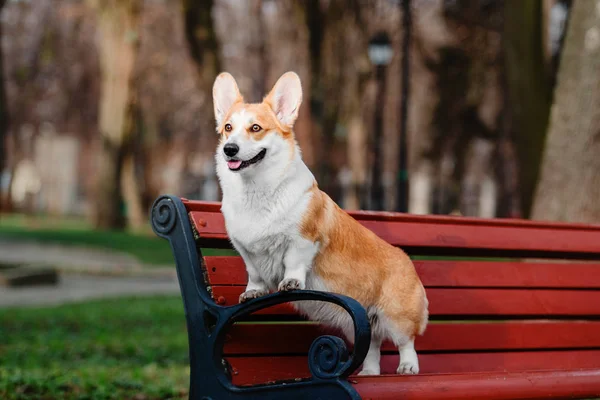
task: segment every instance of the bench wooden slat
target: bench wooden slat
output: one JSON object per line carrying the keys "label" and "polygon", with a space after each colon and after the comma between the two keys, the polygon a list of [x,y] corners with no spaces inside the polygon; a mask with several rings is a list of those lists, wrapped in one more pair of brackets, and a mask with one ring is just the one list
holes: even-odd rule
{"label": "bench wooden slat", "polygon": [[[415,348],[420,352],[516,350],[539,349],[569,349],[600,348],[600,321],[511,321],[500,322],[434,323],[429,325],[424,336],[417,339]],[[339,335],[341,333],[316,324],[298,323],[246,323],[234,325],[228,334],[224,350],[226,355],[277,354],[295,355],[306,354],[313,340],[319,336],[327,334]],[[385,342],[382,349],[385,352],[397,352],[396,346],[389,342]]]}
{"label": "bench wooden slat", "polygon": [[596,398],[600,396],[600,369],[568,371],[562,370],[541,372],[499,373],[454,374],[406,376],[401,378],[388,376],[372,377],[358,377],[353,379],[355,387],[363,399],[394,400],[398,399],[411,400],[446,400],[459,398],[464,399],[485,400],[526,399],[568,398]]}
{"label": "bench wooden slat", "polygon": [[[444,317],[449,316],[458,317],[479,316],[576,316],[583,317],[590,316],[595,317],[600,316],[600,291],[582,290],[558,290],[534,289],[530,290],[512,289],[480,289],[462,288],[458,289],[432,288],[427,290],[430,307],[430,315]],[[219,304],[226,305],[238,304],[239,296],[245,288],[241,286],[212,286],[213,295]],[[256,315],[295,315],[296,313],[291,306],[285,304],[260,311]]]}
{"label": "bench wooden slat", "polygon": [[[543,223],[543,222],[455,217],[403,215],[395,213],[376,213],[352,212],[351,214],[362,224],[393,245],[404,247],[408,250],[421,249],[432,249],[439,253],[443,249],[452,254],[461,249],[468,253],[477,253],[477,250],[495,250],[498,254],[515,252],[524,253],[529,252],[538,256],[546,255],[554,257],[561,253],[596,259],[600,258],[600,225]],[[201,246],[230,248],[223,219],[217,205],[187,201],[186,206],[190,213],[190,217],[201,236]]]}
{"label": "bench wooden slat", "polygon": [[[558,370],[600,369],[600,350],[540,351],[452,353],[421,354],[419,358],[421,374],[451,374],[489,372],[506,372]],[[278,356],[252,357],[243,356],[241,357],[226,357],[233,369],[233,382],[238,385],[263,383],[274,380],[291,379],[306,377],[310,376],[306,356]],[[382,374],[394,374],[399,362],[399,355],[381,355],[381,368]]]}
{"label": "bench wooden slat", "polygon": [[[381,221],[396,222],[415,222],[427,224],[450,225],[456,224],[457,222],[474,226],[514,227],[521,228],[534,227],[558,230],[593,230],[600,231],[600,224],[574,223],[547,221],[535,221],[523,219],[499,218],[485,218],[441,215],[426,215],[408,214],[395,212],[377,211],[352,210],[347,212],[357,220]],[[188,212],[199,212],[221,214],[221,202],[201,201],[182,199]]]}
{"label": "bench wooden slat", "polygon": [[[581,263],[571,262],[559,263],[539,262],[463,261],[418,260],[414,262],[421,280],[426,287],[459,287],[486,288],[499,287],[514,288],[518,287],[543,288],[600,288],[600,263]],[[205,258],[206,268],[211,285],[247,285],[247,276],[242,258],[233,256],[214,256]]]}

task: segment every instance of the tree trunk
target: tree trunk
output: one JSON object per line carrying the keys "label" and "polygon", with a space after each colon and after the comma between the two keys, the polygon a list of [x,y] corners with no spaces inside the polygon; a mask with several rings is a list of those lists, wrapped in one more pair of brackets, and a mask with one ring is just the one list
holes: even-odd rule
{"label": "tree trunk", "polygon": [[[6,142],[8,127],[8,109],[5,89],[4,80],[4,63],[2,50],[0,47],[0,180],[6,166]],[[2,192],[0,190],[0,212],[4,211],[9,208],[8,206],[10,199],[8,195],[4,197]],[[5,4],[7,0],[0,0],[0,14]],[[0,24],[0,44],[2,41],[3,35],[2,28],[2,24]]]}
{"label": "tree trunk", "polygon": [[144,166],[143,158],[144,148],[142,140],[142,127],[143,123],[140,108],[135,97],[132,101],[131,119],[130,124],[132,124],[129,136],[123,149],[121,186],[122,194],[126,205],[127,225],[135,231],[140,231],[147,223],[147,211],[144,200],[144,185],[137,172],[137,166]]}
{"label": "tree trunk", "polygon": [[[433,123],[436,111],[439,107],[440,97],[437,85],[437,75],[433,66],[439,61],[438,48],[449,46],[453,38],[442,18],[442,2],[427,2],[415,15],[415,20],[413,24],[413,42],[411,58],[411,75],[409,79],[411,86],[411,100],[409,106],[409,130],[408,134],[409,183],[408,212],[414,214],[430,214],[432,210],[437,164],[438,159],[433,156],[432,152],[435,142],[435,127]],[[432,26],[438,28],[433,31]]]}
{"label": "tree trunk", "polygon": [[210,87],[219,70],[218,45],[212,17],[213,0],[200,1],[188,0],[183,0],[183,4],[185,27],[185,32],[189,50],[197,68],[198,74],[202,83],[207,83]]}
{"label": "tree trunk", "polygon": [[503,8],[495,2],[482,2],[475,0],[453,2],[439,1],[424,2],[414,12],[413,47],[411,67],[411,94],[409,128],[409,167],[410,175],[409,212],[418,214],[459,212],[464,215],[490,215],[495,205],[496,185],[491,165],[493,152],[497,139],[504,95],[500,79],[502,70],[500,32]]}
{"label": "tree trunk", "polygon": [[510,101],[512,106],[513,128],[519,166],[519,180],[521,196],[521,205],[525,218],[530,214],[536,184],[538,180],[544,140],[546,134],[551,98],[550,83],[546,72],[544,56],[544,37],[542,33],[542,21],[543,13],[541,0],[530,0],[526,1],[505,1],[505,53],[506,69]]}
{"label": "tree trunk", "polygon": [[[199,1],[195,0],[183,0],[183,7],[186,39],[190,54],[195,64],[197,73],[197,86],[200,91],[206,94],[201,109],[201,113],[198,117],[201,121],[201,137],[209,139],[213,137],[213,141],[205,141],[206,147],[216,143],[216,139],[211,90],[214,81],[220,70],[219,47],[212,16],[214,0]],[[212,148],[207,152],[212,153]]]}
{"label": "tree trunk", "polygon": [[220,42],[225,43],[222,53],[222,66],[235,77],[240,90],[246,102],[260,102],[265,94],[266,86],[266,67],[265,40],[266,30],[263,19],[262,12],[263,0],[215,0],[214,17],[215,30]]}
{"label": "tree trunk", "polygon": [[99,46],[102,78],[99,120],[99,129],[102,136],[102,144],[97,184],[95,211],[93,217],[94,224],[98,229],[123,228],[124,221],[120,207],[122,199],[121,184],[123,165],[127,144],[135,128],[134,107],[134,68],[139,45],[139,18],[142,4],[140,0],[90,0],[97,11],[100,42]]}
{"label": "tree trunk", "polygon": [[304,86],[308,91],[310,97],[307,96],[308,101],[304,100],[305,104],[304,106],[310,115],[310,130],[315,143],[322,146],[315,145],[312,149],[312,161],[310,167],[317,176],[317,179],[320,183],[320,171],[323,167],[323,129],[324,90],[322,89],[321,78],[321,70],[322,52],[325,29],[325,20],[326,16],[322,8],[322,4],[317,0],[307,0],[299,3],[304,9],[304,14],[308,35],[308,45],[310,68],[310,81],[305,83]]}
{"label": "tree trunk", "polygon": [[574,1],[558,75],[558,83],[555,94],[555,102],[552,107],[550,125],[541,168],[541,177],[536,193],[532,216],[535,219],[596,223],[600,222],[600,15],[600,1]]}
{"label": "tree trunk", "polygon": [[136,175],[136,157],[133,152],[129,152],[123,159],[122,182],[121,188],[122,188],[123,197],[127,206],[127,223],[134,231],[138,231],[146,225],[147,215],[144,208],[142,191],[140,183]]}
{"label": "tree trunk", "polygon": [[372,5],[351,1],[336,0],[328,3],[325,7],[314,1],[306,3],[307,22],[310,34],[311,74],[311,111],[314,122],[314,137],[319,139],[320,148],[315,147],[315,171],[321,188],[337,201],[342,201],[340,193],[339,171],[343,163],[351,172],[351,190],[346,191],[347,197],[343,202],[346,208],[353,209],[361,207],[361,196],[366,194],[365,188],[368,174],[368,139],[371,113],[366,111],[372,102],[365,101],[372,66],[367,57],[367,45],[368,37],[366,33],[365,15]]}
{"label": "tree trunk", "polygon": [[102,137],[103,142],[99,155],[99,170],[97,178],[93,220],[95,227],[106,229],[122,229],[125,225],[125,220],[122,215],[121,210],[122,198],[120,182],[122,174],[123,160],[122,148],[119,144],[115,144],[105,137]]}
{"label": "tree trunk", "polygon": [[313,133],[310,103],[311,95],[311,69],[309,43],[309,29],[306,23],[306,7],[298,2],[267,2],[263,8],[263,15],[265,31],[266,80],[268,88],[286,71],[293,70],[299,75],[302,82],[303,103],[300,109],[298,118],[294,126],[295,135],[301,149],[304,162],[311,168],[315,165],[315,149],[319,146],[319,141]]}

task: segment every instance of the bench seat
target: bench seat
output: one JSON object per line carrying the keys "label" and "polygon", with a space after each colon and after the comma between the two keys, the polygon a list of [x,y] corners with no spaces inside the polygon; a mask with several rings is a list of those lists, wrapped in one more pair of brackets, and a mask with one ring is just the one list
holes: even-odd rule
{"label": "bench seat", "polygon": [[[421,373],[415,376],[399,376],[394,373],[398,363],[398,352],[391,343],[384,343],[382,350],[382,377],[339,376],[343,382],[351,386],[349,398],[378,399],[436,399],[459,398],[485,399],[584,398],[600,397],[600,225],[543,223],[517,220],[492,220],[438,216],[418,216],[379,212],[353,212],[352,216],[391,244],[402,247],[413,259],[430,301],[430,323],[424,335],[415,341]],[[236,388],[280,387],[280,381],[297,382],[317,381],[310,359],[311,345],[322,335],[340,336],[341,333],[302,319],[287,302],[236,317],[223,336],[221,358],[225,359],[230,381]],[[178,204],[183,226],[197,253],[171,239],[176,260],[185,250],[191,266],[196,256],[195,274],[210,302],[224,309],[235,307],[247,281],[243,260],[232,252],[224,256],[202,257],[201,248],[231,249],[218,203],[188,201],[171,197],[167,200]],[[183,264],[178,260],[178,271],[185,301]],[[157,216],[158,200],[154,207],[153,221]],[[189,330],[191,315],[186,304]],[[190,334],[191,353],[194,339]]]}

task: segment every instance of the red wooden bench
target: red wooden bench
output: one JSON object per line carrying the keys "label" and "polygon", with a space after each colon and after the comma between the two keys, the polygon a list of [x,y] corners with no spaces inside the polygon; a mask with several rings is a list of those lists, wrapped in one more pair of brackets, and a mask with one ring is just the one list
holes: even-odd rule
{"label": "red wooden bench", "polygon": [[[424,336],[415,340],[422,373],[415,376],[394,375],[398,353],[390,343],[383,346],[381,377],[349,376],[348,381],[362,399],[436,399],[459,398],[485,399],[586,398],[600,397],[600,225],[546,223],[514,220],[491,220],[438,216],[418,216],[380,212],[354,212],[350,214],[389,243],[401,247],[416,259],[416,268],[426,288],[430,304],[431,322]],[[222,356],[227,360],[231,380],[237,387],[310,377],[307,355],[312,342],[320,335],[337,333],[301,319],[288,304],[279,304],[237,320],[225,337]],[[246,275],[242,259],[236,256],[216,256],[199,259],[207,291],[217,305],[228,307],[235,304],[246,283]],[[183,200],[180,207],[189,219],[197,248],[230,249],[219,204]],[[160,215],[157,201],[154,213]],[[190,347],[195,339],[190,333]],[[176,256],[180,248],[174,245]]]}

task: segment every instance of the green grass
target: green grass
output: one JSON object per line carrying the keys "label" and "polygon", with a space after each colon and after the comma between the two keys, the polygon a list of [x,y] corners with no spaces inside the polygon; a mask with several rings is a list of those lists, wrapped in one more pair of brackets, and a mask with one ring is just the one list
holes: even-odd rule
{"label": "green grass", "polygon": [[[20,215],[3,215],[0,221],[0,239],[7,239],[32,241],[70,246],[84,246],[123,252],[130,254],[146,265],[165,265],[174,263],[170,247],[167,241],[159,238],[149,231],[144,233],[136,233],[116,231],[107,231],[95,230],[84,221],[77,219],[60,219],[37,217],[27,217]],[[205,249],[203,255],[222,255],[235,254],[230,251],[225,250]]]}
{"label": "green grass", "polygon": [[61,399],[116,399],[148,400],[185,398],[188,386],[188,375],[187,336],[182,303],[180,297],[158,297],[95,301],[86,303],[49,308],[0,310],[0,399],[6,400]]}

